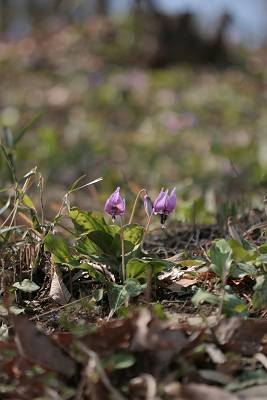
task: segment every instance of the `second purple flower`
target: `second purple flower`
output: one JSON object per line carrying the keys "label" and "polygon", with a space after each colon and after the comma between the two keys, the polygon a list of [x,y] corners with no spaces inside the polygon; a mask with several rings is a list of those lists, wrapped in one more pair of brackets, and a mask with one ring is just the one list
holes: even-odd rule
{"label": "second purple flower", "polygon": [[160,214],[161,216],[161,223],[163,226],[169,214],[174,211],[176,204],[176,188],[175,189],[174,187],[169,196],[169,191],[167,190],[163,190],[163,188],[154,202],[153,209],[153,210],[155,214]]}

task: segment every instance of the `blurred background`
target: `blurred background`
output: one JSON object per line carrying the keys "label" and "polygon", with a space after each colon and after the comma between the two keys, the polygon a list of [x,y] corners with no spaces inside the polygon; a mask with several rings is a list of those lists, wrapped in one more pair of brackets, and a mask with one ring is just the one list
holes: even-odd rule
{"label": "blurred background", "polygon": [[[262,197],[267,191],[267,0],[261,0],[63,0],[0,0],[0,123],[2,142],[7,141],[5,132],[9,130],[20,140],[10,145],[21,177],[37,164],[46,180],[45,191],[48,206],[60,200],[67,186],[84,173],[90,180],[103,176],[103,182],[81,194],[76,201],[88,209],[95,207],[102,208],[105,196],[120,185],[130,202],[141,187],[148,188],[153,198],[161,187],[177,187],[179,202],[176,217],[182,221],[204,223],[213,222],[220,209],[229,208],[243,210],[254,207],[262,207]],[[0,160],[0,187],[5,187],[10,178],[2,154]],[[4,194],[0,199],[0,205],[5,202]]]}

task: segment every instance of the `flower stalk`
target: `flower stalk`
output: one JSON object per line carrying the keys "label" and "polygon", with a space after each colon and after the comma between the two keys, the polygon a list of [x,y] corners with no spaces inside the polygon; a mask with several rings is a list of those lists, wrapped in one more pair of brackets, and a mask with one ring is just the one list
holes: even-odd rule
{"label": "flower stalk", "polygon": [[129,224],[131,224],[132,223],[135,212],[137,205],[137,203],[141,194],[144,192],[146,192],[146,191],[144,188],[142,189],[138,192],[136,197],[135,200],[132,210],[131,215],[129,220]]}
{"label": "flower stalk", "polygon": [[123,285],[126,279],[126,272],[125,259],[125,255],[124,238],[124,229],[123,220],[121,216],[121,228],[120,232],[121,244],[121,273],[122,281]]}

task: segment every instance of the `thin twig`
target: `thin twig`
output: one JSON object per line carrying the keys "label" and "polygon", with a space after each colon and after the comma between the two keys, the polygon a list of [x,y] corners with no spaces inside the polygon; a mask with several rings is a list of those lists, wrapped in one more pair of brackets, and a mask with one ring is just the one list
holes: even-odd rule
{"label": "thin twig", "polygon": [[53,314],[51,313],[56,312],[67,307],[72,306],[72,305],[82,301],[87,298],[90,298],[91,296],[92,295],[88,295],[69,303],[58,307],[40,314],[36,316],[29,319],[29,320],[33,321],[38,319],[46,315]]}
{"label": "thin twig", "polygon": [[88,355],[89,358],[93,360],[95,364],[95,368],[97,371],[102,382],[106,388],[111,394],[114,398],[116,400],[126,400],[124,396],[112,385],[106,373],[101,364],[101,362],[97,353],[90,349],[86,347],[83,343],[79,342],[77,344],[79,349]]}

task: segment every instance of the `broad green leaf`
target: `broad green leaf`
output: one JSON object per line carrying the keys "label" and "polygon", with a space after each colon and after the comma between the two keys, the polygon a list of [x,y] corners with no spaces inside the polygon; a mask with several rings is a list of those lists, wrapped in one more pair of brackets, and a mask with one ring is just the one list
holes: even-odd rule
{"label": "broad green leaf", "polygon": [[[138,248],[143,238],[144,231],[143,227],[137,224],[129,224],[131,225],[127,225],[123,228],[124,232],[123,231],[124,239],[124,250],[126,255],[133,252],[134,251]],[[109,229],[113,231],[113,240],[110,251],[114,256],[119,257],[121,256],[121,238],[120,234],[121,232],[121,228],[118,232],[116,229],[114,230],[114,225],[109,225]]]}
{"label": "broad green leaf", "polygon": [[128,245],[128,249],[126,249],[126,253],[127,252],[133,251],[137,246],[139,246],[142,241],[144,233],[144,227],[140,225],[136,224],[129,224],[131,225],[127,225],[122,229],[124,229],[123,233],[124,237],[124,241],[130,243],[131,245],[132,246]]}
{"label": "broad green leaf", "polygon": [[59,235],[47,234],[45,237],[44,242],[45,246],[45,250],[48,251],[53,254],[54,258],[55,263],[66,263],[70,260],[71,256],[68,243],[60,236]]}
{"label": "broad green leaf", "polygon": [[237,262],[241,262],[254,261],[257,257],[257,253],[256,249],[249,248],[245,248],[234,240],[229,240],[229,244],[232,250],[232,259]]}
{"label": "broad green leaf", "polygon": [[[257,369],[255,370],[244,370],[238,374],[238,377],[229,384],[226,386],[226,390],[233,391],[235,392],[245,388],[254,386],[263,385],[267,383],[267,372],[262,369]],[[265,397],[261,396],[254,398],[254,396],[241,396],[245,399],[250,400],[262,400],[267,396],[263,395]]]}
{"label": "broad green leaf", "polygon": [[36,209],[33,202],[30,197],[26,194],[24,194],[22,200],[23,204],[27,207],[35,211],[36,211]]}
{"label": "broad green leaf", "polygon": [[98,302],[102,300],[103,298],[104,293],[104,289],[102,288],[96,288],[93,292],[93,293],[92,297],[94,301]]}
{"label": "broad green leaf", "polygon": [[115,225],[111,228],[107,224],[102,216],[97,215],[96,213],[88,212],[81,210],[77,208],[72,208],[69,213],[71,219],[78,234],[89,233],[93,231],[103,231],[111,234],[115,231],[119,232],[120,227]]}
{"label": "broad green leaf", "polygon": [[15,282],[12,286],[24,292],[28,292],[30,293],[35,291],[39,289],[40,288],[37,284],[32,281],[28,279],[25,279],[21,282]]}
{"label": "broad green leaf", "polygon": [[[119,233],[115,233],[113,237],[113,238],[110,251],[116,257],[121,257],[121,252],[122,254],[121,247],[121,238]],[[131,247],[131,243],[127,243],[124,240],[125,252],[126,254],[128,247],[129,244]]]}
{"label": "broad green leaf", "polygon": [[124,352],[118,352],[102,359],[103,367],[109,371],[124,369],[125,369],[129,368],[135,364],[136,360],[134,356],[132,354]]}
{"label": "broad green leaf", "polygon": [[144,290],[146,286],[147,285],[142,285],[137,281],[134,279],[127,279],[124,285],[113,284],[109,284],[108,289],[108,296],[110,308],[111,310],[110,315],[112,315],[118,311],[120,307],[121,307],[125,304],[126,300],[130,297],[135,297],[141,294]]}
{"label": "broad green leaf", "polygon": [[256,280],[256,284],[254,287],[254,293],[252,299],[252,301],[254,308],[259,309],[263,307],[266,307],[267,303],[267,274],[264,275],[258,276]]}
{"label": "broad green leaf", "polygon": [[259,247],[259,250],[262,255],[263,254],[267,254],[267,244],[265,243],[263,244]]}
{"label": "broad green leaf", "polygon": [[[83,254],[90,257],[89,258],[93,261],[108,265],[113,268],[117,273],[119,269],[121,261],[120,257],[121,251],[120,249],[119,253],[119,258],[117,258],[112,248],[109,251],[107,243],[102,243],[102,249],[95,244],[92,240],[90,240],[88,236],[84,236],[76,242],[75,248],[78,253]],[[88,235],[92,235],[95,240],[97,236],[92,232]],[[98,235],[98,239],[100,238],[101,234],[106,233],[102,232]],[[103,249],[104,250],[108,251],[108,254],[104,253]]]}
{"label": "broad green leaf", "polygon": [[256,263],[257,261],[257,265],[267,264],[267,254],[262,254],[257,258]]}
{"label": "broad green leaf", "polygon": [[211,293],[203,290],[200,288],[194,295],[191,300],[194,305],[197,306],[198,306],[203,303],[206,302],[210,304],[218,304],[219,302],[219,298],[218,296]]}
{"label": "broad green leaf", "polygon": [[98,270],[92,265],[85,263],[83,263],[78,265],[72,266],[69,263],[70,269],[81,269],[87,271],[88,275],[98,282],[105,284],[107,283],[107,281],[103,273]]}
{"label": "broad green leaf", "polygon": [[[9,309],[9,311],[13,314],[18,315],[24,313],[25,309],[24,308],[20,308],[14,305],[11,305]],[[4,305],[0,304],[0,316],[6,316],[8,315],[8,311],[7,309]]]}
{"label": "broad green leaf", "polygon": [[226,293],[224,297],[223,306],[223,313],[227,316],[225,317],[236,316],[247,316],[248,314],[247,310],[247,306],[245,302],[235,295]]}
{"label": "broad green leaf", "polygon": [[102,253],[102,250],[91,240],[86,236],[82,237],[77,241],[75,245],[75,249],[81,254],[90,256],[103,254]]}
{"label": "broad green leaf", "polygon": [[95,231],[90,232],[87,237],[92,241],[106,254],[112,254],[111,252],[111,248],[113,240],[113,237],[109,234],[104,231],[99,231],[95,230]]}
{"label": "broad green leaf", "polygon": [[123,306],[128,298],[128,293],[125,286],[123,285],[114,284],[110,284],[108,288],[108,297],[110,308],[110,315],[112,315],[122,306]]}
{"label": "broad green leaf", "polygon": [[198,259],[188,259],[190,260],[185,260],[177,261],[178,264],[184,267],[188,267],[201,266],[205,264],[205,261]]}
{"label": "broad green leaf", "polygon": [[146,284],[141,285],[137,280],[133,279],[127,279],[124,284],[126,288],[126,290],[130,297],[134,297],[138,296],[143,292],[146,287]]}
{"label": "broad green leaf", "polygon": [[212,263],[211,267],[214,272],[222,279],[228,274],[232,261],[232,250],[229,244],[226,240],[222,239],[219,240],[214,242],[211,247],[210,250],[210,256]]}
{"label": "broad green leaf", "polygon": [[91,257],[103,255],[111,257],[113,259],[121,255],[121,245],[119,233],[120,227],[113,224],[108,226],[103,217],[91,212],[84,211],[77,208],[72,208],[69,214],[75,227],[77,234],[81,236],[76,245],[76,248],[80,253],[88,255]]}
{"label": "broad green leaf", "polygon": [[245,276],[249,276],[253,277],[257,275],[257,271],[255,267],[253,265],[246,263],[240,263],[236,264],[232,264],[230,270],[229,276],[232,278],[241,278]]}
{"label": "broad green leaf", "polygon": [[170,267],[170,263],[163,260],[153,259],[144,259],[132,258],[134,259],[129,260],[126,266],[126,273],[128,278],[132,278],[137,279],[143,281],[145,281],[146,277],[146,272],[148,268],[151,268],[152,273],[152,277],[156,276],[165,269],[166,269]]}

